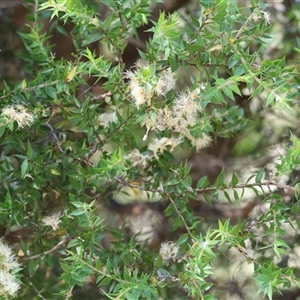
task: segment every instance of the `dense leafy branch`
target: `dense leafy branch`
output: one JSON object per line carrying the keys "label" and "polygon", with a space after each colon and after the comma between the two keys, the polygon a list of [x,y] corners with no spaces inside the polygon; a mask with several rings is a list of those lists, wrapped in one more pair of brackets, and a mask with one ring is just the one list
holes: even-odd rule
{"label": "dense leafy branch", "polygon": [[[231,282],[235,288],[224,293],[221,287],[230,285],[225,276],[218,275],[219,270],[226,273],[233,265],[246,263],[249,270],[237,277],[249,279],[250,293],[254,292],[270,299],[285,289],[299,288],[299,266],[292,267],[297,245],[300,221],[298,170],[300,150],[299,131],[299,68],[296,64],[300,45],[297,39],[292,43],[291,58],[280,53],[273,59],[265,56],[264,50],[277,30],[267,6],[255,0],[249,2],[204,0],[188,3],[185,10],[168,9],[168,0],[164,5],[158,1],[107,0],[103,1],[29,0],[28,32],[19,32],[25,48],[21,56],[24,63],[22,75],[18,83],[2,82],[0,125],[0,179],[1,183],[0,224],[3,239],[0,243],[0,297],[6,300],[10,297],[50,299],[79,299],[89,294],[90,299],[226,299],[231,298],[235,292],[243,299],[242,282]],[[264,161],[260,171],[243,170],[231,148],[242,145],[241,154],[253,161],[255,156],[260,157],[275,143],[282,145],[275,155]],[[72,37],[70,49],[65,58],[56,57],[53,42],[47,28],[48,21],[65,37]],[[139,59],[132,65],[125,54],[132,45],[138,48]],[[272,118],[279,111],[285,115],[285,122],[280,128]],[[295,131],[282,144],[281,135],[289,130]],[[184,6],[177,1],[171,1],[176,8]],[[259,137],[255,145],[249,133]],[[15,251],[23,263],[21,271]],[[18,280],[29,283],[22,289]],[[221,276],[224,283],[218,285]]]}

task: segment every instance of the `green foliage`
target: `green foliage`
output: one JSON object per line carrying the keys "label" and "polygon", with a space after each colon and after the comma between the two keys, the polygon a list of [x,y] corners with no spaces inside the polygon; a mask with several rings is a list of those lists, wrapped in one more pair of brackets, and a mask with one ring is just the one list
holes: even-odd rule
{"label": "green foliage", "polygon": [[[231,250],[252,267],[251,280],[255,281],[257,293],[272,299],[274,293],[293,286],[300,286],[296,268],[280,266],[283,257],[293,252],[293,245],[286,238],[288,226],[299,231],[299,184],[290,185],[278,183],[280,175],[292,173],[299,164],[299,140],[294,134],[276,166],[277,172],[270,177],[264,166],[246,176],[223,168],[214,182],[210,182],[207,175],[192,181],[188,164],[178,164],[178,154],[188,148],[196,152],[209,146],[217,139],[235,137],[248,127],[251,115],[240,103],[243,88],[249,91],[249,100],[259,98],[262,111],[298,109],[300,83],[297,66],[285,58],[273,59],[263,56],[264,44],[268,41],[270,32],[270,17],[264,4],[254,0],[246,8],[241,1],[199,1],[200,6],[186,18],[178,11],[168,15],[162,11],[158,19],[148,31],[153,34],[143,50],[139,50],[142,61],[137,62],[134,69],[125,70],[122,56],[129,38],[137,36],[137,28],[146,23],[151,23],[151,6],[148,1],[110,0],[100,1],[106,10],[100,14],[98,4],[83,0],[36,1],[39,6],[28,19],[34,20],[27,33],[19,32],[26,50],[20,55],[24,61],[26,74],[23,80],[15,84],[5,84],[1,97],[0,138],[1,151],[0,178],[1,183],[0,224],[8,232],[18,228],[31,231],[30,238],[25,234],[18,244],[20,258],[23,262],[23,276],[18,272],[24,285],[19,298],[66,299],[77,298],[74,291],[89,284],[97,286],[97,291],[90,299],[207,299],[217,299],[217,292],[214,288],[215,262]],[[140,242],[140,229],[129,238],[124,235],[121,226],[105,226],[115,222],[106,210],[108,194],[119,190],[126,185],[133,194],[132,200],[152,202],[156,199],[165,204],[164,213],[172,222],[172,230],[175,234],[174,243],[164,243],[165,251],[148,251],[145,242]],[[251,224],[242,219],[220,220],[210,228],[206,228],[189,206],[190,199],[197,201],[200,194],[208,204],[225,201],[242,206],[245,194],[249,189],[263,208]],[[73,24],[72,35],[75,50],[70,61],[56,59],[42,25],[36,21],[47,14],[53,20]],[[287,204],[282,196],[272,191],[273,187],[295,192],[296,202]],[[90,48],[95,42],[109,50],[109,55],[99,55]],[[190,73],[185,87],[175,84],[184,70]],[[104,93],[97,94],[87,86],[92,78],[94,85],[100,85]],[[145,191],[144,199],[140,199],[139,191]],[[30,286],[26,287],[26,278],[30,279]],[[109,235],[109,246],[104,246]]]}

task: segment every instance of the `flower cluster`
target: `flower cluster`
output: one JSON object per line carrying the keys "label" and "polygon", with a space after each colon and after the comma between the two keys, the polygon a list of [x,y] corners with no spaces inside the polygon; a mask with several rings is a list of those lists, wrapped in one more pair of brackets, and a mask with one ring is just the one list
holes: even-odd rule
{"label": "flower cluster", "polygon": [[16,272],[20,266],[20,265],[17,261],[15,254],[12,251],[12,249],[1,241],[0,242],[0,296],[2,296],[6,298],[16,296],[17,293],[20,288],[20,285],[16,278],[14,274],[15,270]]}
{"label": "flower cluster", "polygon": [[140,59],[136,64],[136,71],[127,70],[125,74],[125,78],[129,79],[129,88],[132,96],[135,100],[135,104],[138,109],[141,105],[146,104],[150,107],[152,97],[155,95],[159,96],[164,95],[175,87],[175,76],[170,69],[164,70],[158,75],[156,74],[154,65],[150,65],[143,62]]}
{"label": "flower cluster", "polygon": [[190,141],[197,151],[209,145],[211,138],[204,133],[197,137],[193,136],[190,131],[190,128],[202,122],[199,118],[199,114],[202,110],[201,103],[196,101],[202,91],[205,87],[204,83],[195,89],[190,91],[182,92],[175,98],[172,106],[165,105],[160,108],[154,108],[151,104],[153,95],[160,96],[164,96],[169,91],[174,89],[176,83],[175,78],[175,74],[169,69],[164,70],[157,75],[155,69],[155,65],[150,65],[139,60],[136,64],[136,71],[126,71],[125,76],[129,81],[129,87],[131,94],[135,100],[135,105],[138,109],[146,103],[149,108],[151,105],[151,111],[146,117],[143,124],[146,128],[146,133],[143,138],[144,142],[146,140],[150,131],[162,131],[169,130],[177,134],[178,137],[155,139],[149,143],[148,150],[152,152],[149,156],[141,155],[139,150],[135,149],[124,158],[132,161],[133,166],[141,165],[146,167],[146,160],[153,157],[158,158],[157,154],[165,151],[168,147],[172,150],[186,138]]}
{"label": "flower cluster", "polygon": [[194,137],[190,132],[189,128],[201,123],[201,119],[198,116],[202,109],[201,105],[195,101],[201,91],[205,87],[201,86],[201,87],[194,90],[181,93],[176,97],[174,101],[174,105],[170,108],[166,106],[155,111],[155,118],[148,116],[144,122],[144,124],[146,127],[146,133],[144,136],[143,140],[147,139],[149,131],[160,131],[169,130],[178,133],[179,137],[176,141],[177,143],[183,139],[184,137],[188,139],[194,147],[198,150],[208,146],[211,142],[211,138],[203,132],[201,137]]}
{"label": "flower cluster", "polygon": [[1,116],[5,121],[8,124],[15,122],[17,122],[18,126],[19,129],[23,128],[26,126],[31,126],[34,120],[34,118],[32,114],[28,112],[28,110],[22,105],[12,105],[10,106],[4,107],[2,111]]}

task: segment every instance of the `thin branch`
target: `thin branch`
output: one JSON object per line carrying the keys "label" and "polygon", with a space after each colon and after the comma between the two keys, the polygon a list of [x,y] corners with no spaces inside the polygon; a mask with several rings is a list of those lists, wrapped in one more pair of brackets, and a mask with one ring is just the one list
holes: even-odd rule
{"label": "thin branch", "polygon": [[79,258],[77,260],[86,266],[87,266],[91,269],[97,274],[99,274],[114,280],[121,282],[121,283],[130,285],[133,283],[131,282],[126,280],[115,278],[115,277],[111,275],[106,273],[107,272],[101,271],[102,270],[96,268],[85,261]]}
{"label": "thin branch", "polygon": [[110,92],[105,92],[107,93],[97,95],[91,98],[89,101],[92,101],[104,99],[107,97],[111,97],[112,95],[112,93]]}
{"label": "thin branch", "polygon": [[[113,134],[119,131],[124,124],[126,124],[126,122],[134,116],[134,112],[133,112],[120,124],[108,135],[102,139],[96,135],[98,142],[95,142],[91,147],[89,152],[90,152],[86,160],[87,162],[90,158],[97,150],[98,145],[102,144],[103,145],[111,136]],[[115,175],[115,179],[117,178]]]}
{"label": "thin branch", "polygon": [[[230,189],[232,190],[237,189],[250,188],[266,186],[268,187],[271,186],[276,186],[277,188],[295,191],[295,187],[294,187],[287,185],[277,183],[273,181],[265,181],[267,182],[253,183],[245,183],[229,186],[230,185],[222,186],[210,186],[202,189],[196,188],[194,190],[200,193],[205,192],[219,190],[223,190]],[[155,192],[161,194],[166,194],[168,195],[170,193],[165,192],[163,187],[162,185],[159,189],[151,188],[146,188],[142,186],[137,185],[130,182],[125,181],[120,178],[114,175],[114,179],[120,183],[127,186],[141,190],[151,192]]]}
{"label": "thin branch", "polygon": [[194,189],[198,192],[203,192],[219,190],[230,189],[232,190],[237,189],[250,188],[266,186],[266,187],[275,186],[278,188],[290,190],[295,191],[295,187],[294,187],[287,185],[280,184],[273,181],[265,181],[267,182],[253,183],[248,183],[240,184],[229,186],[222,187],[214,186],[201,189]]}
{"label": "thin branch", "polygon": [[178,215],[182,221],[185,227],[185,228],[190,236],[192,237],[192,234],[184,218],[178,209],[175,203],[171,197],[169,197],[169,199],[174,207]]}
{"label": "thin branch", "polygon": [[[235,245],[234,248],[245,257],[248,262],[251,262],[261,267],[263,266],[262,264],[255,259],[249,256],[245,248],[244,248],[238,244],[239,245]],[[298,283],[296,279],[292,277],[281,273],[277,276],[280,277],[291,282],[295,283],[297,285]]]}
{"label": "thin branch", "polygon": [[[268,187],[268,188],[270,192],[270,186],[275,186],[279,188],[293,190],[291,191],[295,191],[295,188],[291,186],[285,185],[280,184],[272,181],[265,181],[267,182],[255,183],[247,183],[239,184],[231,186],[211,186],[206,188],[200,189],[194,189],[199,193],[201,193],[211,191],[220,190],[233,189],[231,190],[237,189],[252,188],[265,186]],[[164,191],[164,187],[162,186],[158,189],[150,188],[146,188],[142,186],[134,184],[130,182],[124,181],[120,178],[114,175],[114,179],[120,183],[127,186],[131,187],[131,188],[150,192],[154,192],[159,194],[162,195],[166,195],[174,207],[176,211],[176,212],[183,222],[184,225],[186,229],[190,236],[192,236],[192,235],[185,220],[180,212],[177,207],[171,196],[168,192]]]}
{"label": "thin branch", "polygon": [[[128,292],[132,290],[132,287],[129,287],[126,289],[115,298],[116,299],[124,299],[122,298],[123,296],[124,295]],[[138,287],[137,285],[136,288]]]}
{"label": "thin branch", "polygon": [[43,300],[48,300],[46,298],[42,296],[42,294],[38,290],[34,284],[27,278],[27,280],[30,286],[31,284],[32,287],[36,293],[38,297],[39,298]]}
{"label": "thin branch", "polygon": [[71,299],[72,297],[72,292],[74,288],[74,286],[72,286],[66,294],[65,300]]}
{"label": "thin branch", "polygon": [[234,248],[246,258],[248,262],[252,262],[260,266],[262,265],[255,259],[249,256],[245,248],[238,244],[239,245],[235,245]]}
{"label": "thin branch", "polygon": [[237,40],[240,36],[243,31],[247,26],[250,21],[252,20],[254,12],[255,13],[256,13],[255,9],[250,15],[245,22],[241,27],[237,33],[234,39]]}
{"label": "thin branch", "polygon": [[47,122],[46,121],[45,125],[48,126],[54,139],[56,144],[58,148],[61,153],[64,153],[63,149],[61,148],[59,140],[52,126]]}
{"label": "thin branch", "polygon": [[27,261],[36,259],[40,258],[44,255],[46,255],[50,254],[54,252],[60,248],[66,247],[65,246],[71,239],[69,235],[66,235],[63,240],[62,239],[59,243],[49,250],[44,252],[44,253],[34,255],[25,257],[22,258],[22,261]]}
{"label": "thin branch", "polygon": [[126,181],[124,181],[120,178],[116,176],[113,177],[113,178],[120,183],[126,186],[128,186],[132,188],[135,188],[141,190],[150,192],[154,192],[161,193],[161,194],[166,193],[162,190],[164,189],[147,188],[143,187],[144,186],[139,186]]}
{"label": "thin branch", "polygon": [[0,99],[2,99],[6,98],[10,96],[12,96],[18,93],[25,92],[34,91],[32,90],[44,88],[48,86],[51,86],[60,82],[60,80],[56,80],[49,83],[44,83],[36,86],[25,88],[19,91],[17,91],[15,90],[1,96],[0,95]]}

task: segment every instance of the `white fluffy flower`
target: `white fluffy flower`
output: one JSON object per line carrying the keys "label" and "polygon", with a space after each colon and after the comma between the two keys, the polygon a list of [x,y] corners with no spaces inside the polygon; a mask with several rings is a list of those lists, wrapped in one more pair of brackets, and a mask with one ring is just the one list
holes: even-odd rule
{"label": "white fluffy flower", "polygon": [[174,137],[168,138],[164,137],[161,139],[156,139],[158,138],[153,139],[149,145],[148,144],[148,149],[153,152],[153,154],[156,158],[158,153],[162,153],[167,147],[171,147],[171,151],[178,145],[183,141],[179,138],[172,138]]}
{"label": "white fluffy flower", "polygon": [[10,271],[17,269],[21,266],[20,265],[17,261],[17,259],[11,248],[2,242],[0,240],[0,296],[4,296],[6,298],[10,296],[12,297],[16,296],[17,292],[20,288],[20,284],[17,281],[15,276],[11,274],[10,275]]}
{"label": "white fluffy flower", "polygon": [[137,107],[138,108],[142,105],[148,103],[146,104],[150,105],[150,101],[153,95],[153,93],[148,91],[144,87],[140,86],[137,82],[133,80],[130,84],[130,87],[131,93],[135,100],[135,104]]}
{"label": "white fluffy flower", "polygon": [[5,297],[6,298],[10,296],[11,297],[15,297],[17,293],[20,288],[20,284],[17,282],[16,277],[9,273],[5,272],[2,270],[0,270],[0,295]]}
{"label": "white fluffy flower", "polygon": [[169,91],[173,89],[174,89],[175,85],[176,85],[175,74],[171,72],[171,71],[170,67],[169,69],[165,70],[161,73],[158,81],[156,85],[155,89],[154,89],[157,95],[164,95]]}
{"label": "white fluffy flower", "polygon": [[266,26],[267,25],[271,24],[271,13],[269,11],[265,12],[266,11],[262,11],[265,22]]}
{"label": "white fluffy flower", "polygon": [[176,83],[175,76],[172,72],[170,68],[162,71],[158,74],[156,74],[154,66],[152,66],[140,60],[136,62],[135,67],[136,67],[135,71],[128,70],[124,73],[124,77],[129,80],[129,88],[131,94],[135,100],[135,104],[138,109],[141,105],[146,104],[151,107],[151,100],[154,95],[164,95],[170,90],[174,89]]}
{"label": "white fluffy flower", "polygon": [[31,126],[34,120],[34,118],[32,114],[28,112],[28,110],[22,105],[12,105],[10,106],[4,107],[2,110],[1,117],[4,118],[7,123],[12,123],[16,121],[18,125],[18,129],[23,128],[26,126]]}
{"label": "white fluffy flower", "polygon": [[161,256],[163,260],[168,260],[173,259],[177,256],[179,249],[180,248],[173,243],[175,242],[170,241],[169,242],[165,242],[161,244],[160,250],[159,253]]}
{"label": "white fluffy flower", "polygon": [[193,91],[184,92],[180,93],[178,97],[174,100],[173,112],[181,123],[187,123],[187,125],[194,126],[197,121],[197,113],[202,110],[202,109],[199,103],[195,102],[195,98],[196,98],[199,92],[199,90],[197,89]]}
{"label": "white fluffy flower", "polygon": [[57,230],[59,227],[59,223],[61,222],[60,218],[62,215],[62,213],[60,212],[56,212],[52,214],[53,215],[43,217],[42,220],[43,225],[46,226],[51,226],[53,230]]}
{"label": "white fluffy flower", "polygon": [[136,66],[136,70],[134,71],[128,70],[124,73],[124,77],[128,79],[129,79],[129,86],[130,92],[133,97],[135,100],[135,104],[138,108],[142,105],[144,104],[151,105],[151,99],[153,95],[153,91],[151,88],[151,83],[144,80],[146,79],[141,75],[142,69],[147,70],[149,67],[149,65],[141,60],[138,60],[135,65]]}
{"label": "white fluffy flower", "polygon": [[146,168],[148,164],[147,160],[149,157],[149,155],[145,155],[141,154],[139,150],[138,149],[134,149],[133,151],[128,154],[124,157],[125,160],[129,160],[133,163],[132,164],[133,167],[140,166],[144,168]]}
{"label": "white fluffy flower", "polygon": [[191,136],[187,138],[191,139],[190,140],[192,144],[196,149],[197,151],[204,148],[209,146],[210,145],[212,140],[210,136],[206,134],[202,134],[202,137],[200,138],[196,138]]}
{"label": "white fluffy flower", "polygon": [[15,268],[18,268],[20,265],[17,261],[15,256],[11,248],[2,242],[0,240],[0,269],[7,272]]}
{"label": "white fluffy flower", "polygon": [[101,125],[105,128],[109,127],[109,123],[117,123],[118,119],[116,113],[117,112],[113,112],[111,113],[106,113],[100,114],[98,117],[98,121],[99,119],[100,125]]}

